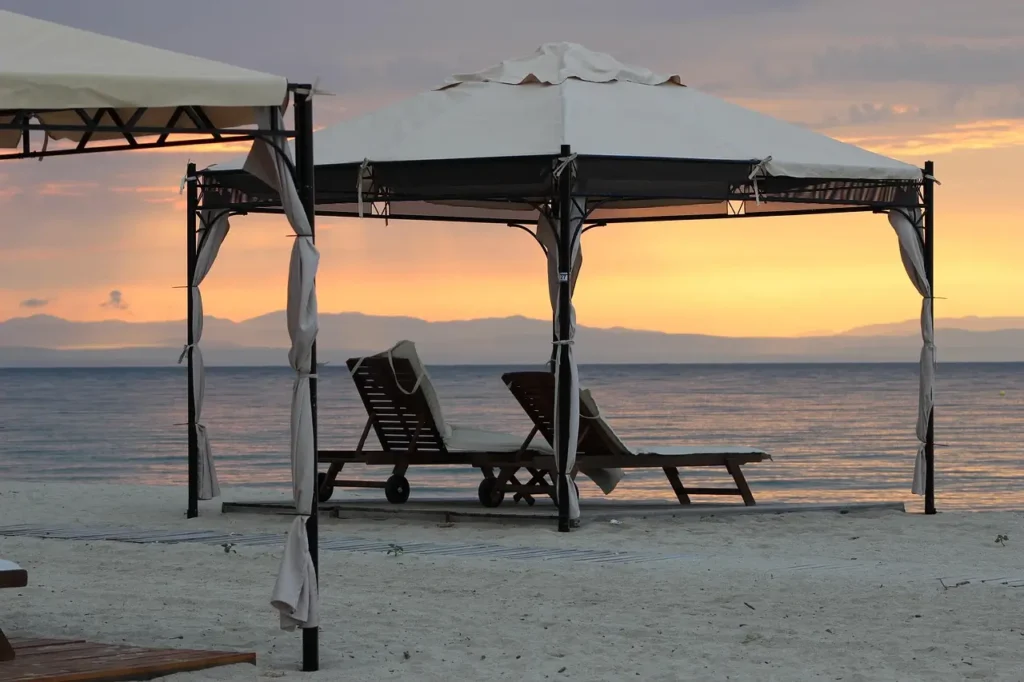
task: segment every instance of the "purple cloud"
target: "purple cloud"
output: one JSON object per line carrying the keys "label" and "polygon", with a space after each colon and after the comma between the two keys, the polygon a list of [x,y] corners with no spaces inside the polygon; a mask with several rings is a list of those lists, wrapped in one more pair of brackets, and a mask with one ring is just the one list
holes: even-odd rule
{"label": "purple cloud", "polygon": [[120,310],[126,310],[129,306],[124,300],[122,292],[119,290],[113,290],[109,292],[108,300],[100,304],[101,307]]}

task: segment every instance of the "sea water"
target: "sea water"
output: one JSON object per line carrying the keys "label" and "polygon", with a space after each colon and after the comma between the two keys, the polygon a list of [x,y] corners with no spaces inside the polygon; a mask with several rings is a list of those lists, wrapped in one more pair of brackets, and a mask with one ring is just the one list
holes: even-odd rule
{"label": "sea water", "polygon": [[[904,501],[915,511],[922,501],[909,493],[916,450],[917,366],[912,364],[837,365],[583,366],[580,371],[582,385],[590,388],[604,415],[628,445],[736,445],[758,447],[773,453],[774,461],[745,466],[748,481],[760,502]],[[0,369],[0,478],[39,481],[96,481],[181,486],[184,501],[187,471],[186,376],[183,368]],[[944,364],[939,367],[936,390],[936,506],[947,510],[1024,509],[1024,364]],[[289,401],[293,374],[286,368],[210,368],[202,419],[209,433],[222,487],[275,486],[288,491]],[[430,371],[448,421],[525,436],[532,426],[499,378],[513,367],[432,367]],[[345,368],[328,365],[319,369],[319,430],[321,448],[353,449],[367,417]],[[467,468],[421,467],[408,472],[414,495],[474,497],[480,474]],[[672,499],[672,491],[660,470],[630,470],[612,497],[623,499]],[[685,470],[683,483],[700,486],[726,480],[723,471]],[[346,477],[387,478],[386,467],[346,467]],[[335,495],[381,496],[381,490],[344,490]],[[602,495],[596,487],[580,477],[583,497]]]}

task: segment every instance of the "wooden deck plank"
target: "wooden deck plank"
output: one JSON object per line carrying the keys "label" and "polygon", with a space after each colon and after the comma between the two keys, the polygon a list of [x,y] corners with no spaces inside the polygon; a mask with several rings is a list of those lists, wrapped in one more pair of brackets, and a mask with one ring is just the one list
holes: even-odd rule
{"label": "wooden deck plank", "polygon": [[242,663],[255,664],[255,653],[247,653],[177,649],[159,649],[96,643],[79,640],[56,640],[33,638],[15,638],[11,640],[17,657],[13,661],[0,664],[0,678],[5,682],[119,682],[131,680],[145,680],[183,672],[189,672],[221,666]]}

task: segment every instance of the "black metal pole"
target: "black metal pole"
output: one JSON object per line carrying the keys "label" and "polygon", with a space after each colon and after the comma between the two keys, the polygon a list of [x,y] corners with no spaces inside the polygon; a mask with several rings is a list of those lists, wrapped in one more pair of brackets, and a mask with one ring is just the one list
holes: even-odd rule
{"label": "black metal pole", "polygon": [[[571,210],[573,181],[571,168],[565,167],[558,178],[558,196],[559,230],[557,263],[559,280],[557,318],[559,340],[563,342],[569,339],[571,331],[571,318],[570,314],[571,300],[572,240]],[[569,443],[569,425],[571,417],[571,369],[567,359],[570,348],[562,343],[556,346],[557,356],[560,360],[557,364],[556,419],[558,439],[557,447],[558,469],[559,473],[557,481],[558,527],[559,532],[570,532],[567,454]],[[569,145],[561,145],[561,157],[568,157],[571,153]]]}
{"label": "black metal pole", "polygon": [[187,408],[188,450],[188,497],[187,518],[194,518],[198,517],[199,465],[198,438],[196,429],[195,390],[193,375],[193,350],[194,338],[193,327],[195,311],[194,310],[192,285],[195,277],[197,257],[197,226],[198,190],[196,176],[196,164],[189,162],[186,171],[187,203],[187,346]]}
{"label": "black metal pole", "polygon": [[[305,211],[315,243],[315,188],[313,138],[312,89],[309,85],[294,91],[295,162],[297,189]],[[318,580],[319,570],[318,545],[318,487],[317,482],[318,460],[317,391],[317,377],[316,341],[313,342],[310,362],[312,375],[309,382],[312,416],[314,459],[312,487],[313,499],[306,526],[309,550]],[[319,671],[319,628],[303,628],[303,671]]]}
{"label": "black metal pole", "polygon": [[[926,160],[924,168],[924,176],[923,195],[925,207],[924,222],[924,254],[926,274],[932,297],[927,303],[931,310],[934,331],[934,300],[935,292],[934,269],[934,163]],[[934,405],[929,414],[925,448],[926,477],[925,484],[925,514],[936,514],[934,483],[934,453],[935,447],[934,424]]]}

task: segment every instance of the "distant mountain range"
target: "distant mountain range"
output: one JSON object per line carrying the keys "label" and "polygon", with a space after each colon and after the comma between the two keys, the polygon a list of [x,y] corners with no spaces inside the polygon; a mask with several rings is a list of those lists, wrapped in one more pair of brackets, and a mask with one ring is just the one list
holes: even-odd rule
{"label": "distant mountain range", "polygon": [[[691,334],[674,334],[618,328],[606,329],[579,327],[574,348],[580,363],[914,362],[921,346],[917,319],[903,322],[857,328],[839,334],[793,338],[738,338]],[[380,351],[405,338],[415,341],[426,362],[437,364],[531,364],[544,362],[549,355],[551,326],[549,321],[518,317],[436,322],[407,317],[383,317],[352,313],[320,315],[319,360],[341,364],[345,359]],[[43,314],[0,322],[0,367],[104,366],[165,366],[175,364],[185,339],[185,321],[135,323],[122,321],[74,322]],[[207,317],[202,344],[207,364],[224,366],[285,365],[288,342],[284,312],[276,312],[239,322]],[[1024,362],[1024,318],[967,318],[938,320],[938,359],[947,362],[993,361]]]}

